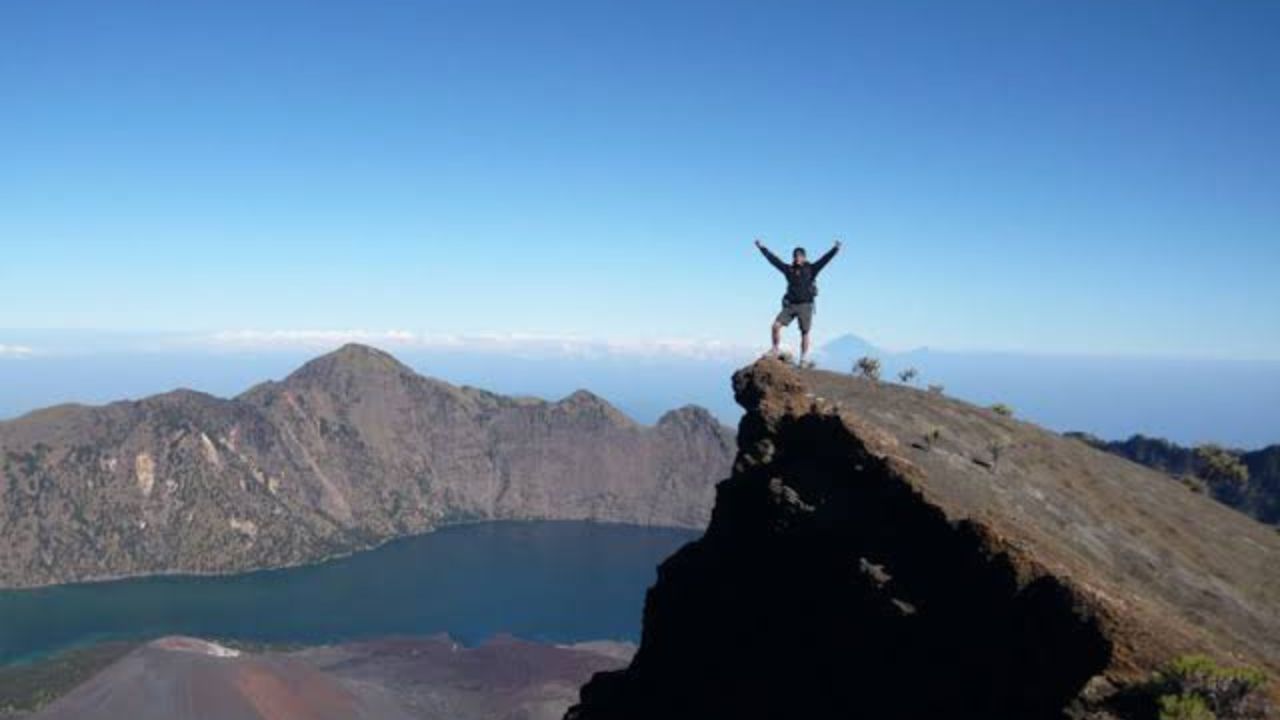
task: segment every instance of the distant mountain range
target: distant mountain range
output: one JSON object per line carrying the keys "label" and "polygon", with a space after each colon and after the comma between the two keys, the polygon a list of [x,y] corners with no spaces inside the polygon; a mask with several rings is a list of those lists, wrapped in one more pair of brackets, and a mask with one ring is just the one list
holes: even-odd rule
{"label": "distant mountain range", "polygon": [[[1280,445],[1272,445],[1256,451],[1227,450],[1237,457],[1248,471],[1248,477],[1240,487],[1209,486],[1208,490],[1219,500],[1266,523],[1280,525]],[[1164,439],[1135,435],[1124,441],[1106,441],[1085,433],[1067,433],[1098,448],[1163,472],[1175,478],[1195,476],[1198,469],[1195,449],[1177,444]]]}
{"label": "distant mountain range", "polygon": [[384,352],[362,345],[349,345],[305,364],[282,381],[263,383],[230,400],[186,390],[98,407],[59,405],[0,424],[0,587],[14,587],[152,573],[222,573],[316,561],[449,523],[493,519],[583,519],[698,528],[707,521],[716,481],[728,475],[733,453],[733,434],[704,409],[689,406],[666,413],[652,426],[639,425],[597,396],[581,390],[557,402],[505,396],[422,377]]}

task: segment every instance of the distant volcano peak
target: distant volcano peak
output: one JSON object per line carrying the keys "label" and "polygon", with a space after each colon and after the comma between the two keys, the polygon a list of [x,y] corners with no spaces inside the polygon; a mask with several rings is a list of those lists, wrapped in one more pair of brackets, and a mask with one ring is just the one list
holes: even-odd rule
{"label": "distant volcano peak", "polygon": [[356,343],[348,343],[333,351],[309,361],[295,371],[287,378],[286,382],[317,380],[326,381],[337,378],[368,378],[386,376],[411,376],[415,374],[413,370],[388,353],[373,347]]}

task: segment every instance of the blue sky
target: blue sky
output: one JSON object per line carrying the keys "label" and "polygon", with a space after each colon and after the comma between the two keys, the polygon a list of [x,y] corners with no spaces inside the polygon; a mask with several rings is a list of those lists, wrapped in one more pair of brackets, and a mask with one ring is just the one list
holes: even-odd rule
{"label": "blue sky", "polygon": [[395,329],[429,333],[521,333],[634,341],[681,337],[763,345],[782,287],[749,243],[758,234],[780,251],[798,242],[818,251],[839,234],[847,249],[825,274],[816,331],[827,338],[853,329],[884,346],[1280,359],[1280,3],[1163,0],[1042,2],[358,2],[77,2],[46,0],[0,4],[0,327],[194,332]]}

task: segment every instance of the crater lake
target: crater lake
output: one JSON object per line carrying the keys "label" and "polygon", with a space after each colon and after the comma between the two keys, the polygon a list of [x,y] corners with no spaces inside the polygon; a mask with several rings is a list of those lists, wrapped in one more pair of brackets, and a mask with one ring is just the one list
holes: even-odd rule
{"label": "crater lake", "polygon": [[541,522],[511,521],[452,526],[321,564],[224,576],[156,576],[0,592],[0,664],[37,660],[60,651],[104,641],[141,640],[175,634],[258,643],[311,645],[382,636],[445,633],[470,646],[501,632],[541,642],[566,643],[600,639],[638,641],[644,595],[661,561],[700,533],[690,530],[581,522]]}

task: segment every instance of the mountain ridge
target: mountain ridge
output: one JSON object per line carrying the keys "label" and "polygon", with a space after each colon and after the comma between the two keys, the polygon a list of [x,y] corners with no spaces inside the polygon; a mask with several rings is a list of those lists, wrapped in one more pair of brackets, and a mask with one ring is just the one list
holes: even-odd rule
{"label": "mountain ridge", "polygon": [[[1265,523],[1280,526],[1280,444],[1272,444],[1255,450],[1221,449],[1225,453],[1236,458],[1247,470],[1247,476],[1237,485],[1208,484],[1207,492],[1221,502]],[[1200,483],[1196,448],[1182,445],[1165,439],[1136,434],[1124,440],[1107,441],[1087,433],[1072,432],[1066,434],[1099,449],[1112,453],[1164,473],[1175,479],[1189,479]]]}
{"label": "mountain ridge", "polygon": [[761,360],[734,375],[735,396],[744,409],[733,473],[719,485],[712,520],[703,536],[667,558],[646,598],[641,647],[628,669],[595,675],[567,717],[571,720],[637,720],[641,718],[920,717],[1061,718],[1147,717],[1120,711],[1125,702],[1155,702],[1140,693],[1155,671],[1185,654],[1205,654],[1226,665],[1251,664],[1275,677],[1280,665],[1280,537],[1271,529],[1198,494],[1178,489],[1154,471],[1021,421],[934,393]]}
{"label": "mountain ridge", "polygon": [[732,434],[707,413],[685,412],[681,422],[641,426],[595,395],[582,390],[558,401],[516,399],[421,376],[381,350],[351,344],[306,363],[281,380],[260,383],[230,399],[183,389],[141,399],[33,413],[0,426],[0,586],[22,586],[167,572],[220,573],[313,562],[453,522],[486,519],[583,519],[699,528],[709,515],[713,479],[723,474],[731,459]]}

